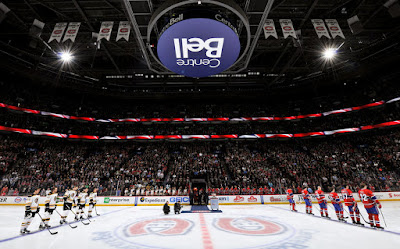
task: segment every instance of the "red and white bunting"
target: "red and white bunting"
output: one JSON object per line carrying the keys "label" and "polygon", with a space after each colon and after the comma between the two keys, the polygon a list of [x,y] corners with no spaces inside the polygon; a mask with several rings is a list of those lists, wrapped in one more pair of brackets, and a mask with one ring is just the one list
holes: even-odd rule
{"label": "red and white bunting", "polygon": [[102,22],[101,25],[99,33],[97,40],[100,41],[102,39],[106,39],[108,42],[110,39],[112,30],[114,22],[112,21],[108,21],[110,22]]}
{"label": "red and white bunting", "polygon": [[208,139],[211,137],[208,135],[182,135],[182,139]]}
{"label": "red and white bunting", "polygon": [[36,135],[52,137],[61,138],[67,138],[68,136],[69,135],[65,134],[49,132],[38,131],[32,130],[32,135]]}
{"label": "red and white bunting", "polygon": [[130,21],[120,21],[119,25],[118,30],[116,41],[119,41],[121,39],[126,39],[124,40],[129,41],[130,29],[131,28],[129,22]]}
{"label": "red and white bunting", "polygon": [[80,27],[81,23],[79,22],[70,22],[64,36],[63,41],[64,42],[68,40],[72,40],[70,41],[75,42],[76,37]]}
{"label": "red and white bunting", "polygon": [[334,40],[336,36],[338,36],[344,39],[345,39],[345,37],[336,19],[325,19],[326,24],[331,35]]}
{"label": "red and white bunting", "polygon": [[360,130],[360,128],[344,128],[346,129],[341,129],[329,131],[324,131],[324,134],[327,135],[341,134],[346,133],[356,132]]}
{"label": "red and white bunting", "polygon": [[59,43],[60,42],[66,28],[68,24],[69,23],[64,22],[62,23],[56,23],[53,30],[48,42],[49,43],[54,40],[55,40]]}
{"label": "red and white bunting", "polygon": [[311,19],[311,21],[318,36],[318,38],[320,38],[324,36],[328,38],[328,39],[332,39],[331,38],[325,25],[322,19]]}
{"label": "red and white bunting", "polygon": [[264,24],[264,31],[265,39],[267,39],[271,36],[277,39],[278,39],[278,37],[274,23],[273,19],[266,19],[266,22]]}
{"label": "red and white bunting", "polygon": [[285,39],[290,36],[291,36],[296,39],[297,39],[297,36],[295,31],[293,27],[293,25],[291,19],[280,19],[279,21],[282,29],[283,35]]}

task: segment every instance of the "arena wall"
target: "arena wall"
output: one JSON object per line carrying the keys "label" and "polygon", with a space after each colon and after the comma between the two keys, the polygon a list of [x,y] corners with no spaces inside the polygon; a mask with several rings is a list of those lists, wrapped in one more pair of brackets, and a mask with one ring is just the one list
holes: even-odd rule
{"label": "arena wall", "polygon": [[[99,196],[97,200],[97,205],[100,206],[162,206],[167,200],[172,205],[179,200],[184,205],[189,205],[189,196]],[[227,196],[218,196],[220,205],[235,205],[266,204],[287,204],[286,195],[229,195]],[[0,196],[0,205],[24,205],[24,204],[28,196]],[[400,201],[400,192],[375,192],[375,196],[381,201]],[[44,205],[45,197],[41,197],[38,203],[42,206]],[[302,199],[301,195],[295,195],[294,199],[297,201]],[[63,201],[61,197],[57,205],[62,205]],[[314,203],[317,203],[315,197],[312,197]],[[355,195],[355,199],[359,201],[358,195]]]}

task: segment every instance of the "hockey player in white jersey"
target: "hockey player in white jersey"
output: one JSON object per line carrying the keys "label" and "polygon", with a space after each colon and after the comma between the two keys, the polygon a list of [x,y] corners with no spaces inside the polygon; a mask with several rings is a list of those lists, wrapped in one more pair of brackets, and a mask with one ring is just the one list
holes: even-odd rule
{"label": "hockey player in white jersey", "polygon": [[36,213],[38,213],[40,209],[39,205],[39,201],[41,188],[37,188],[34,192],[32,196],[28,196],[28,199],[26,200],[25,209],[25,216],[23,221],[21,225],[20,233],[23,234],[31,232],[28,229],[29,226]]}
{"label": "hockey player in white jersey", "polygon": [[40,224],[39,229],[43,230],[46,227],[51,227],[49,224],[50,218],[56,208],[56,204],[58,195],[57,190],[59,190],[55,187],[47,194],[45,202],[45,212],[43,218],[42,216],[42,221]]}
{"label": "hockey player in white jersey", "polygon": [[75,187],[72,188],[72,190],[66,190],[66,191],[63,197],[64,201],[63,210],[60,222],[60,224],[62,224],[66,222],[66,219],[70,210],[72,210],[72,206],[75,200],[76,196],[76,190],[79,188],[75,186]]}
{"label": "hockey player in white jersey", "polygon": [[77,197],[77,204],[78,208],[76,212],[75,220],[82,219],[83,219],[84,210],[86,202],[87,196],[88,196],[87,191],[88,193],[88,188],[84,188],[79,194]]}
{"label": "hockey player in white jersey", "polygon": [[89,199],[89,203],[88,216],[89,218],[92,217],[92,211],[95,206],[97,202],[97,193],[98,189],[96,188],[95,187],[91,193],[90,192]]}

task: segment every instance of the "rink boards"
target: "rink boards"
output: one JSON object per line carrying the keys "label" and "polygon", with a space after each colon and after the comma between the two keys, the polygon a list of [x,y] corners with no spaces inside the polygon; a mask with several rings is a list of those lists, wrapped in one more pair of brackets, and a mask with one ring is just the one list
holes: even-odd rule
{"label": "rink boards", "polygon": [[[179,201],[184,205],[189,205],[189,196],[113,196],[99,196],[97,199],[97,206],[157,206],[164,205],[167,200],[170,204],[171,205]],[[220,206],[221,205],[239,205],[262,204],[287,204],[288,202],[285,195],[235,195],[223,196],[218,196]],[[0,196],[0,205],[24,205],[27,198],[27,196]],[[400,201],[400,192],[374,192],[377,199],[381,201]],[[39,204],[44,205],[46,197],[40,197]],[[302,200],[301,195],[295,195],[294,199],[295,201]],[[356,193],[354,196],[357,201],[359,201],[359,197]],[[63,203],[62,198],[59,198],[59,204]],[[312,196],[313,202],[317,202],[314,196]],[[326,198],[328,198],[328,194],[326,194]]]}

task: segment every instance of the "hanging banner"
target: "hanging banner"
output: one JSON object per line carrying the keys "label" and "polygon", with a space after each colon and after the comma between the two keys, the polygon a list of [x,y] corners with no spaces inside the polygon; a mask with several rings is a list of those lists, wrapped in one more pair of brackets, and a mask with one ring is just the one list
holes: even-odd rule
{"label": "hanging banner", "polygon": [[108,22],[102,22],[101,25],[98,37],[98,41],[100,41],[102,39],[106,39],[108,42],[110,39],[112,30],[114,22],[112,21]]}
{"label": "hanging banner", "polygon": [[311,21],[318,36],[318,38],[320,38],[324,36],[330,39],[330,36],[326,27],[322,19],[311,19]]}
{"label": "hanging banner", "polygon": [[278,37],[274,23],[273,19],[266,19],[266,21],[264,25],[264,29],[265,39],[267,39],[271,36],[277,39],[278,39]]}
{"label": "hanging banner", "polygon": [[64,36],[63,41],[64,42],[68,40],[72,40],[70,41],[75,42],[76,37],[80,27],[81,23],[79,22],[70,22]]}
{"label": "hanging banner", "polygon": [[36,19],[34,19],[33,23],[29,31],[29,34],[33,37],[40,37],[40,36],[45,25],[46,24]]}
{"label": "hanging banner", "polygon": [[54,28],[50,38],[48,42],[49,43],[54,40],[57,40],[55,41],[60,42],[66,28],[68,23],[56,23],[56,24]]}
{"label": "hanging banner", "polygon": [[129,41],[130,30],[130,26],[129,21],[120,21],[117,36],[116,41],[119,41],[121,39],[126,39],[124,40]]}
{"label": "hanging banner", "polygon": [[279,19],[280,23],[284,37],[285,39],[290,36],[295,37],[293,38],[297,39],[297,36],[295,31],[293,27],[293,25],[291,19]]}
{"label": "hanging banner", "polygon": [[345,39],[345,37],[336,19],[325,19],[326,24],[329,31],[332,36],[332,37],[334,40],[336,36],[338,36],[344,39]]}
{"label": "hanging banner", "polygon": [[10,10],[7,6],[0,2],[0,24],[3,21],[6,16],[6,15]]}
{"label": "hanging banner", "polygon": [[348,24],[350,29],[353,34],[358,34],[363,31],[363,27],[357,15],[356,15],[348,19],[347,20]]}

